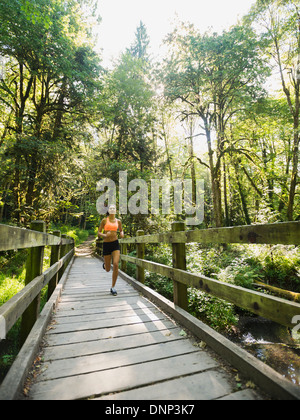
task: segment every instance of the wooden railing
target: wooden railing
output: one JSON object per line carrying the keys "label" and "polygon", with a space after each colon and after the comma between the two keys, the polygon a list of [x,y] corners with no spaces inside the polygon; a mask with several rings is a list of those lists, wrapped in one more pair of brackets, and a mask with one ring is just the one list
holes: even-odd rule
{"label": "wooden railing", "polygon": [[[269,244],[300,245],[300,222],[293,222],[273,224],[234,227],[203,230],[185,231],[185,223],[175,222],[172,226],[172,232],[145,236],[142,231],[137,232],[137,237],[124,239],[120,241],[122,248],[121,258],[122,264],[122,270],[126,272],[126,262],[134,263],[137,267],[136,276],[138,281],[144,283],[145,279],[144,270],[156,273],[172,279],[174,283],[174,303],[187,311],[188,297],[187,288],[191,287],[199,289],[207,293],[223,299],[251,312],[291,328],[295,327],[293,320],[300,315],[300,304],[290,301],[209,278],[199,274],[191,273],[186,271],[186,243],[215,244],[227,244],[231,243],[246,244]],[[172,244],[173,256],[173,267],[152,262],[145,260],[145,244],[150,244],[168,243]],[[127,244],[136,244],[137,257],[127,255]]]}
{"label": "wooden railing", "polygon": [[[30,230],[23,229],[0,224],[0,251],[28,249],[28,254],[26,264],[26,270],[25,287],[12,298],[0,307],[0,340],[5,339],[8,332],[14,326],[18,319],[22,316],[21,330],[21,342],[24,343],[38,317],[40,310],[40,299],[41,291],[48,283],[48,301],[51,296],[70,261],[74,253],[74,240],[65,235],[61,235],[61,231],[55,231],[52,235],[45,232],[45,222],[36,221],[31,224]],[[43,273],[44,246],[51,246],[51,253],[50,268]]]}

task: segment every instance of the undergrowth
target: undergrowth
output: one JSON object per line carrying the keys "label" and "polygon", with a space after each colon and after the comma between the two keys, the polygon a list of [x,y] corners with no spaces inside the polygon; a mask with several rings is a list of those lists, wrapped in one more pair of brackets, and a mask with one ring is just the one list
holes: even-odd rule
{"label": "undergrowth", "polygon": [[[188,244],[187,249],[187,271],[200,274],[214,279],[250,289],[254,289],[255,280],[295,292],[300,292],[300,248],[292,246],[267,246],[257,245],[243,246],[239,245],[215,246],[205,246],[197,244]],[[189,312],[218,331],[230,333],[238,321],[240,315],[244,311],[232,304],[195,289],[188,288]],[[173,301],[173,281],[160,275],[145,271],[145,284],[169,299]],[[157,246],[148,245],[146,256],[148,260],[171,266],[172,262],[172,254],[171,247],[165,244],[161,244]],[[135,266],[129,265],[130,275],[135,276]]]}
{"label": "undergrowth", "polygon": [[76,227],[72,227],[65,225],[61,226],[57,226],[53,224],[51,226],[51,231],[60,230],[62,234],[66,234],[68,236],[72,237],[75,241],[75,246],[77,246],[86,241],[88,237],[90,234],[94,234],[94,231],[84,230],[80,229]]}

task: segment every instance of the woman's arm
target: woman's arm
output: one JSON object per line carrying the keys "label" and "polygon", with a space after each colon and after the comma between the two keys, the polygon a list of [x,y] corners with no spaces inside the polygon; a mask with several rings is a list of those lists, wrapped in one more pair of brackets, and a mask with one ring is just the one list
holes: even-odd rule
{"label": "woman's arm", "polygon": [[103,232],[105,225],[106,221],[107,220],[103,219],[98,230],[98,238],[106,238],[107,235],[103,233]]}
{"label": "woman's arm", "polygon": [[123,230],[121,221],[119,219],[118,223],[119,227],[120,235],[121,238],[124,238],[124,231]]}

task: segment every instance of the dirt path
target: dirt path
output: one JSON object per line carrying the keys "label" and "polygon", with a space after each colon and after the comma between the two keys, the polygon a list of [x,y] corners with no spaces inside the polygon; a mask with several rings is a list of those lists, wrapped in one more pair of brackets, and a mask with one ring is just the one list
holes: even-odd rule
{"label": "dirt path", "polygon": [[75,249],[75,255],[78,256],[87,256],[90,255],[91,257],[94,252],[94,247],[92,246],[96,239],[94,235],[90,235],[87,240],[83,243],[77,247]]}

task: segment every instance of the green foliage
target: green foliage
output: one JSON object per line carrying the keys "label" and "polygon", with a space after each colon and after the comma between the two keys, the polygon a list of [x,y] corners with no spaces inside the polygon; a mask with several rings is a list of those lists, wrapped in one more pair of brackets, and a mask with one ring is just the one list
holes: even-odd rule
{"label": "green foliage", "polygon": [[159,293],[171,301],[173,301],[173,296],[174,290],[173,285],[173,281],[163,276],[157,274],[151,273],[146,273],[145,284],[147,286],[151,288]]}
{"label": "green foliage", "polygon": [[77,246],[82,243],[85,242],[90,234],[94,234],[93,230],[83,230],[77,227],[75,227],[64,225],[59,226],[51,225],[51,229],[52,231],[56,230],[60,230],[62,234],[64,234],[71,237],[75,240],[75,246]]}
{"label": "green foliage", "polygon": [[291,246],[273,246],[254,245],[250,246],[231,246],[220,253],[220,248],[202,249],[200,260],[196,265],[205,275],[212,276],[218,280],[234,284],[246,288],[253,289],[253,283],[257,280],[264,283],[287,290],[296,292],[300,292],[300,253],[299,248]]}
{"label": "green foliage", "polygon": [[25,251],[0,253],[0,306],[10,299],[24,287],[25,273],[25,263],[27,255],[26,249]]}
{"label": "green foliage", "polygon": [[[296,218],[299,213],[298,153],[299,139],[296,135],[298,85],[297,81],[299,34],[297,23],[297,2],[290,0],[286,2],[258,2],[244,21],[219,34],[211,32],[202,33],[191,24],[179,24],[166,39],[169,51],[164,61],[155,66],[149,55],[150,40],[145,25],[140,21],[133,44],[124,51],[111,69],[103,69],[94,48],[93,29],[96,19],[96,0],[87,0],[62,2],[57,0],[0,0],[0,55],[5,58],[5,74],[0,83],[0,219],[25,224],[37,218],[60,224],[72,224],[91,229],[99,220],[95,204],[97,199],[96,182],[106,176],[116,181],[119,170],[128,170],[129,179],[142,178],[149,183],[151,178],[202,177],[205,181],[205,225],[233,225],[275,221]],[[284,77],[283,95],[265,91],[265,81],[273,64],[268,59],[272,55],[292,72],[271,76],[280,85]],[[139,224],[147,231],[157,228],[158,219],[130,216],[123,219],[131,235]],[[256,32],[263,21],[271,27]],[[209,154],[201,152],[204,142]],[[279,52],[273,46],[277,39]],[[286,55],[286,44],[291,52]],[[185,136],[179,127],[184,126]]]}
{"label": "green foliage", "polygon": [[[201,178],[205,180],[205,205],[204,226],[266,223],[299,218],[300,211],[298,166],[299,146],[299,33],[297,1],[258,1],[249,14],[242,22],[219,34],[211,32],[202,33],[190,24],[178,25],[166,40],[169,50],[165,59],[155,66],[149,56],[150,40],[143,22],[138,25],[134,41],[120,56],[111,69],[102,69],[100,56],[95,52],[91,21],[95,18],[96,0],[65,1],[53,0],[0,0],[0,56],[5,58],[5,70],[0,81],[0,221],[6,220],[27,226],[31,220],[41,218],[54,227],[64,225],[62,231],[75,239],[77,245],[87,238],[88,230],[93,232],[101,217],[96,210],[97,193],[96,184],[101,178],[109,178],[118,183],[118,171],[128,171],[128,182],[142,178],[149,186],[152,179]],[[257,280],[299,292],[299,253],[298,249],[269,247],[245,249],[241,247],[207,247],[188,244],[188,270],[248,288]],[[218,328],[225,330],[235,317],[233,307],[201,293],[190,291],[190,307],[193,312]],[[139,228],[147,233],[167,231],[175,217],[171,214],[165,216],[122,214],[122,221],[126,234],[133,236]],[[22,286],[23,266],[9,254],[1,254],[0,301],[4,302]],[[146,272],[146,282],[169,298],[173,295],[173,283],[166,279]],[[170,248],[163,246],[148,249],[148,257],[165,264],[171,264]],[[270,80],[281,88],[281,94],[272,90],[266,91],[266,79],[273,70],[274,63],[277,67]],[[49,263],[49,251],[46,251],[45,268]],[[128,200],[137,192],[128,191]],[[136,269],[128,263],[129,268],[133,274]]]}
{"label": "green foliage", "polygon": [[253,289],[253,282],[256,280],[260,280],[262,276],[262,267],[259,266],[255,260],[250,258],[246,256],[240,256],[233,260],[227,268],[221,269],[217,279],[226,282],[235,284],[235,285],[250,289]]}
{"label": "green foliage", "polygon": [[128,51],[122,55],[118,64],[114,70],[106,76],[105,87],[103,94],[103,110],[104,118],[102,123],[106,130],[112,134],[111,141],[104,144],[105,152],[110,158],[110,165],[106,169],[110,172],[114,173],[113,164],[121,165],[126,168],[128,164],[133,164],[134,168],[138,167],[141,172],[152,167],[153,162],[155,155],[155,151],[153,147],[153,127],[155,119],[154,108],[154,93],[151,85],[148,80],[147,67],[145,67],[145,59]]}
{"label": "green foliage", "polygon": [[[28,0],[23,0],[22,3],[21,9],[24,13],[28,21],[30,21],[34,26],[36,23],[40,23],[44,24],[45,28],[49,29],[52,24],[52,22],[49,16],[45,15],[45,7],[42,8],[42,3],[33,2]],[[46,4],[45,2],[44,5]]]}
{"label": "green foliage", "polygon": [[218,331],[226,332],[230,333],[233,326],[237,324],[238,320],[238,316],[235,314],[234,305],[231,304],[222,300],[206,294],[195,289],[189,289],[189,311],[192,315],[206,323],[211,327]]}
{"label": "green foliage", "polygon": [[187,266],[189,271],[194,272],[200,272],[202,275],[213,278],[217,278],[220,268],[224,268],[231,264],[233,259],[240,255],[238,250],[233,247],[229,246],[225,249],[221,246],[216,246],[210,245],[208,246],[196,244],[187,244]]}
{"label": "green foliage", "polygon": [[[192,25],[183,25],[180,31],[178,27],[168,38],[169,48],[172,53],[165,61],[161,74],[165,87],[165,93],[171,102],[175,103],[179,101],[183,104],[180,109],[183,120],[196,116],[200,119],[203,133],[206,139],[209,157],[206,161],[200,159],[199,162],[210,170],[214,217],[214,224],[220,227],[223,223],[221,180],[221,166],[229,154],[233,154],[237,157],[244,154],[249,155],[239,140],[231,141],[230,127],[235,121],[242,108],[249,111],[254,103],[265,94],[262,86],[269,72],[264,59],[258,54],[259,46],[255,33],[252,29],[244,26],[235,26],[219,35],[215,33],[200,34]],[[247,225],[250,222],[242,188],[240,188],[241,197]],[[216,142],[212,141],[212,136],[216,136]],[[228,220],[228,208],[225,214]]]}
{"label": "green foliage", "polygon": [[299,249],[292,247],[274,247],[266,258],[264,262],[264,282],[273,285],[273,286],[300,293],[300,254]]}
{"label": "green foliage", "polygon": [[[151,272],[145,271],[145,284],[164,296],[169,300],[173,301],[173,281],[168,278]],[[162,244],[158,247],[154,247],[148,246],[148,253],[147,258],[149,261],[158,262],[165,265],[170,265],[170,262],[172,259],[171,247],[166,244]]]}
{"label": "green foliage", "polygon": [[101,70],[98,55],[93,51],[89,30],[83,23],[84,0],[79,8],[78,2],[72,1],[64,3],[55,0],[21,1],[13,0],[9,2],[0,1],[0,55],[6,57],[6,70],[4,76],[0,81],[0,102],[3,106],[3,117],[4,135],[1,141],[0,158],[2,162],[0,188],[0,194],[4,191],[4,212],[0,216],[19,222],[39,218],[48,220],[56,205],[56,198],[63,196],[64,201],[68,201],[68,189],[60,181],[66,174],[66,167],[73,158],[69,151],[77,149],[82,139],[87,138],[83,125],[92,112],[92,105],[96,99],[100,86],[99,77]]}

